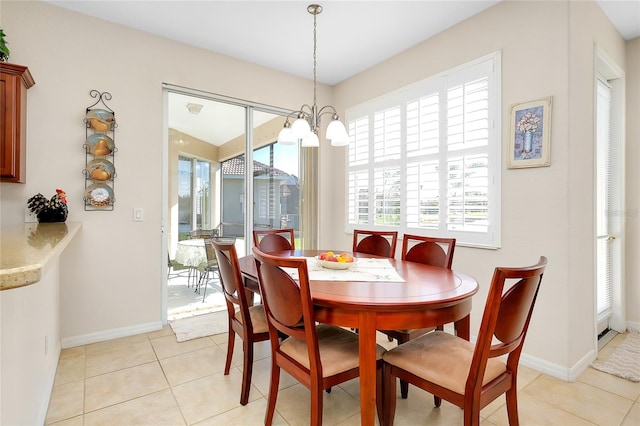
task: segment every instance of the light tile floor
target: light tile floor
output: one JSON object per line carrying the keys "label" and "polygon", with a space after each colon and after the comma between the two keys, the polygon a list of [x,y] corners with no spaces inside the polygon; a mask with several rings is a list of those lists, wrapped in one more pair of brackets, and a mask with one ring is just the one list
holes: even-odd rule
{"label": "light tile floor", "polygon": [[[225,334],[177,343],[171,328],[167,326],[160,331],[62,350],[45,424],[66,425],[263,425],[269,378],[269,342],[260,342],[256,346],[250,402],[245,407],[239,404],[241,380],[241,344],[235,344],[234,367],[229,377],[223,375],[227,338]],[[519,411],[521,425],[640,425],[640,383],[633,383],[589,368],[574,383],[568,383],[521,366],[519,377]],[[434,408],[432,396],[415,388],[410,388],[408,400],[398,399],[395,425],[462,425],[462,411],[444,400],[440,408]],[[324,394],[324,425],[359,425],[359,383],[356,379],[336,387],[330,394]],[[309,391],[283,372],[274,425],[307,425],[309,417]],[[481,411],[482,425],[508,425],[503,396]],[[599,353],[606,357],[625,336],[619,335]],[[380,344],[390,345],[384,335],[380,335]]]}

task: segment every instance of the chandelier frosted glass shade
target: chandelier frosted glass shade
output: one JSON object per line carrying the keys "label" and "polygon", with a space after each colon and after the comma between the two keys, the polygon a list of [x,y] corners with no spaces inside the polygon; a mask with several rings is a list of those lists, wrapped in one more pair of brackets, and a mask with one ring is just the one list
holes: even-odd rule
{"label": "chandelier frosted glass shade", "polygon": [[299,117],[293,123],[291,127],[293,134],[296,139],[303,139],[311,132],[311,128],[307,120],[303,118]]}
{"label": "chandelier frosted glass shade", "polygon": [[285,145],[292,145],[297,143],[298,139],[295,137],[293,132],[290,126],[289,126],[287,122],[285,125],[279,133],[277,140],[278,143]]}
{"label": "chandelier frosted glass shade", "polygon": [[344,146],[349,144],[349,136],[344,125],[340,120],[336,118],[330,122],[327,128],[326,134],[326,138],[331,141],[331,146]]}

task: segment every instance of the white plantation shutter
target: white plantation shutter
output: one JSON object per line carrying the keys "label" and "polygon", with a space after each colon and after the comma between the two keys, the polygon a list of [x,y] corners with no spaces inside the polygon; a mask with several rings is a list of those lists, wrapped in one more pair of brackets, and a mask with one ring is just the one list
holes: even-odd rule
{"label": "white plantation shutter", "polygon": [[[427,235],[456,237],[459,244],[499,247],[500,184],[499,53],[419,82],[347,111],[351,141],[349,149],[347,204],[349,210],[347,231],[363,225],[371,229],[394,229],[403,232]],[[368,189],[361,179],[368,179]]]}
{"label": "white plantation shutter", "polygon": [[438,229],[440,221],[440,169],[438,161],[427,161],[409,164],[406,170],[406,227],[411,228]]}
{"label": "white plantation shutter", "polygon": [[369,189],[368,172],[366,171],[349,172],[348,185],[349,183],[349,192],[348,197],[349,201],[348,208],[348,213],[349,223],[357,225],[369,223]]}
{"label": "white plantation shutter", "polygon": [[374,206],[375,216],[373,222],[374,226],[400,226],[401,183],[401,172],[399,167],[376,168],[374,172]]}
{"label": "white plantation shutter", "polygon": [[347,204],[348,212],[348,222],[354,225],[365,225],[369,223],[369,171],[367,166],[369,162],[369,120],[365,118],[361,118],[348,123],[351,142],[348,159],[351,166],[348,175],[348,200]]}
{"label": "white plantation shutter", "polygon": [[447,230],[488,232],[489,216],[488,206],[489,202],[488,159],[485,147],[489,146],[489,86],[487,76],[477,80],[462,83],[449,88],[447,92],[447,148],[457,157],[450,157],[448,163],[449,176],[448,181],[448,211]]}
{"label": "white plantation shutter", "polygon": [[391,160],[400,160],[401,132],[401,109],[397,107],[374,113],[373,157],[374,162],[379,163]]}

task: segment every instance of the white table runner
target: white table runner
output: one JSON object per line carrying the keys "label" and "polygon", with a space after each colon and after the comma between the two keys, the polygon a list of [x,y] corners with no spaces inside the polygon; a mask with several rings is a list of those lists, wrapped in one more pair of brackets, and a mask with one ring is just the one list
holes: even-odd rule
{"label": "white table runner", "polygon": [[[388,259],[372,258],[357,258],[357,263],[352,268],[345,270],[336,270],[324,268],[317,263],[314,257],[306,257],[310,281],[370,281],[393,282],[406,282],[397,272]],[[288,268],[282,268],[295,279],[298,279],[298,274],[296,269]]]}

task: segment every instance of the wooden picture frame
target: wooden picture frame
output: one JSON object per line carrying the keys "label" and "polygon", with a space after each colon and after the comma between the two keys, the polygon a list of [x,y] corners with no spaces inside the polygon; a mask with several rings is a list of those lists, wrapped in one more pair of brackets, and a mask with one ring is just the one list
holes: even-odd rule
{"label": "wooden picture frame", "polygon": [[548,97],[540,99],[512,105],[510,109],[510,126],[508,150],[507,155],[509,169],[519,168],[540,167],[550,166],[550,144],[551,110],[552,97]]}

